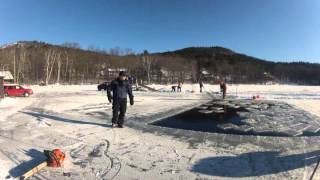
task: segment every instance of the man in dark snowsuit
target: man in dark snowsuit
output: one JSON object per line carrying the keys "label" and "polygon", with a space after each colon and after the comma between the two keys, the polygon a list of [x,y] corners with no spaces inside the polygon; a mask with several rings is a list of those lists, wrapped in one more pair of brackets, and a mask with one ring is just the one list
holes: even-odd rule
{"label": "man in dark snowsuit", "polygon": [[117,127],[122,128],[123,126],[127,105],[127,95],[129,95],[130,101],[130,105],[134,105],[134,97],[132,92],[132,88],[130,84],[127,79],[127,76],[125,72],[121,71],[119,74],[118,78],[112,81],[107,90],[108,99],[110,103],[112,102],[113,115],[112,120],[112,127]]}
{"label": "man in dark snowsuit", "polygon": [[180,82],[179,81],[177,88],[177,92],[181,92],[182,87],[182,83]]}
{"label": "man in dark snowsuit", "polygon": [[223,95],[222,96],[224,100],[226,96],[227,87],[225,82],[221,80],[220,83],[220,90]]}
{"label": "man in dark snowsuit", "polygon": [[200,79],[199,83],[200,89],[200,93],[202,93],[203,83]]}

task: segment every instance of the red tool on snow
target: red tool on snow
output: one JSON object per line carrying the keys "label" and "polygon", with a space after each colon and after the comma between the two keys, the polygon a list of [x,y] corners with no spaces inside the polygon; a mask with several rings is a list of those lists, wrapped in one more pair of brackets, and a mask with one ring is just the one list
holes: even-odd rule
{"label": "red tool on snow", "polygon": [[23,180],[29,177],[34,175],[34,174],[38,172],[42,169],[48,166],[48,167],[52,167],[56,168],[57,167],[61,167],[66,156],[65,155],[60,149],[55,149],[51,151],[49,150],[44,150],[44,154],[47,158],[47,159],[36,166],[32,168],[32,169],[25,173],[20,177],[20,180]]}

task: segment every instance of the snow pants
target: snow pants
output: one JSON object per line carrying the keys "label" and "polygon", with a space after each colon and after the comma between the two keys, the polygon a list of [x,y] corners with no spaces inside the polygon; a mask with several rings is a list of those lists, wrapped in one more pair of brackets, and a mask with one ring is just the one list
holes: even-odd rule
{"label": "snow pants", "polygon": [[126,98],[124,99],[118,99],[113,101],[113,107],[112,105],[113,112],[112,123],[114,124],[123,125],[124,121],[124,119],[127,107],[127,100]]}

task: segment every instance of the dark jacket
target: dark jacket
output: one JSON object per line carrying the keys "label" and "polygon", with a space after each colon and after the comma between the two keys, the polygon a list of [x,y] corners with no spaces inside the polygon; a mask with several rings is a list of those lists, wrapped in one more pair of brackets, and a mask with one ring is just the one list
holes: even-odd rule
{"label": "dark jacket", "polygon": [[203,82],[201,80],[199,83],[200,87],[203,87]]}
{"label": "dark jacket", "polygon": [[222,92],[226,92],[227,88],[226,84],[224,83],[220,83],[220,91]]}
{"label": "dark jacket", "polygon": [[132,88],[128,81],[126,80],[121,81],[121,80],[117,78],[118,79],[113,80],[109,86],[108,86],[107,90],[108,100],[113,99],[113,101],[119,101],[119,99],[127,99],[127,94],[129,95],[130,101],[133,101],[133,97],[134,97],[132,92]]}

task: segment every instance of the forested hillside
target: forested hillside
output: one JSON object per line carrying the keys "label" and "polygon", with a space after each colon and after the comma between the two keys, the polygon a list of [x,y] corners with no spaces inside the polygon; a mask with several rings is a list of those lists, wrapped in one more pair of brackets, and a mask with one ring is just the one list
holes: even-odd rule
{"label": "forested hillside", "polygon": [[175,51],[162,53],[162,55],[169,56],[176,56],[194,60],[198,63],[199,69],[206,69],[217,76],[225,78],[226,77],[234,82],[249,83],[259,83],[271,80],[280,83],[294,83],[299,84],[320,85],[320,64],[301,62],[284,63],[268,61],[237,53],[222,47],[195,47],[191,48],[187,48]]}
{"label": "forested hillside", "polygon": [[234,52],[228,49],[220,47],[197,47],[187,48],[175,51],[150,54],[146,51],[140,54],[135,54],[129,49],[122,50],[120,54],[120,49],[112,49],[108,51],[92,47],[85,50],[75,43],[66,43],[62,45],[53,45],[41,42],[33,41],[20,41],[0,48],[0,64],[10,70],[15,77],[17,82],[36,84],[43,80],[46,84],[57,83],[66,83],[70,84],[87,83],[96,83],[99,81],[108,80],[114,77],[106,76],[110,71],[118,69],[126,69],[131,75],[135,76],[139,83],[172,83],[190,81],[196,82],[201,79],[208,82],[212,83],[216,82],[220,79],[224,79],[232,83],[264,83],[270,81],[281,83],[292,83],[301,84],[320,85],[320,65],[302,62],[288,63],[277,63],[263,60]]}

